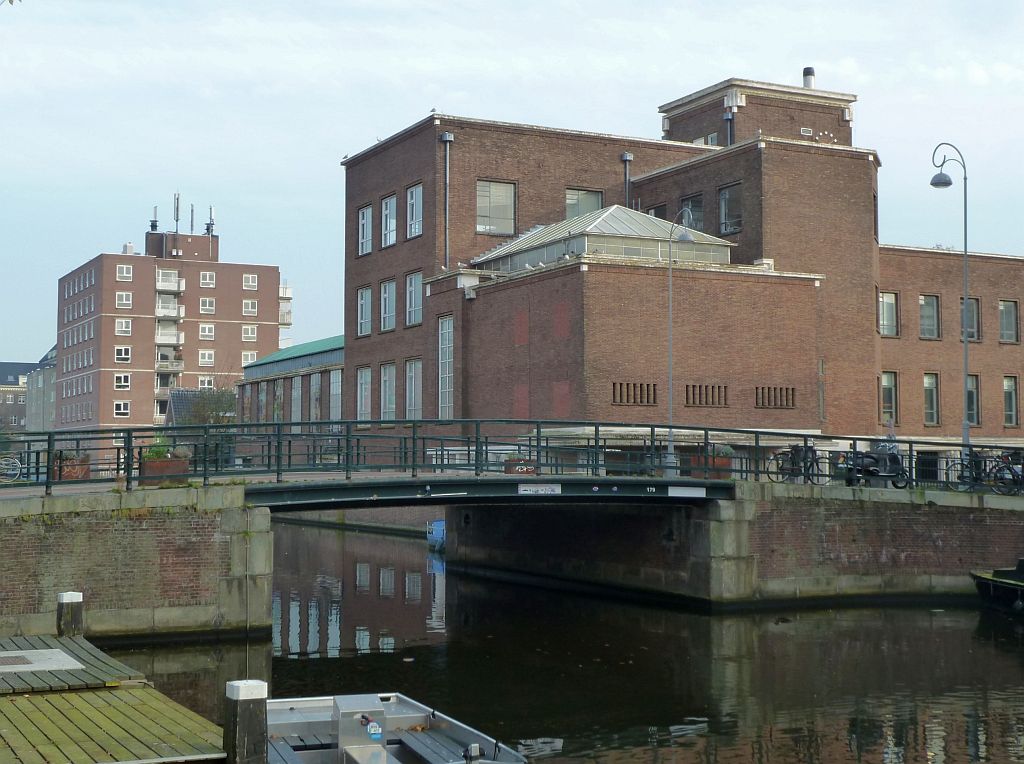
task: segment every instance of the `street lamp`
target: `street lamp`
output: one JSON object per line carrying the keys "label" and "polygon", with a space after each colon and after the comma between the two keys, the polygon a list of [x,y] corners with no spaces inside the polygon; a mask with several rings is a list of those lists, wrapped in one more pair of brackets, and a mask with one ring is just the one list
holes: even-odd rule
{"label": "street lamp", "polygon": [[[968,249],[967,174],[965,161],[961,152],[952,144],[943,142],[937,145],[933,151],[932,163],[939,170],[930,181],[931,186],[937,188],[949,188],[954,181],[942,170],[947,162],[959,164],[963,171],[963,302],[961,310],[961,335],[963,347],[963,406],[962,439],[965,450],[969,449],[970,439],[969,400],[969,365],[968,310],[969,302]],[[936,159],[941,147],[947,147],[956,152],[957,157],[948,157],[943,153],[941,161]]]}
{"label": "street lamp", "polygon": [[[673,472],[678,463],[675,452],[674,443],[673,416],[673,392],[674,388],[673,369],[673,275],[674,265],[672,249],[673,243],[676,238],[676,230],[680,225],[679,219],[687,220],[687,216],[692,227],[692,213],[689,207],[682,207],[672,219],[669,231],[668,250],[668,284],[667,329],[668,395],[668,433],[665,463],[666,471]],[[683,224],[677,239],[682,242],[694,242],[695,240],[687,225]]]}

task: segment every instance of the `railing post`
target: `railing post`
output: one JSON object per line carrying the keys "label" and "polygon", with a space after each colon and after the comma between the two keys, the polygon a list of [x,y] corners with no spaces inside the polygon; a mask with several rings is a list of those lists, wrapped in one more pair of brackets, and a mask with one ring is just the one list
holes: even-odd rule
{"label": "railing post", "polygon": [[55,436],[53,432],[47,432],[47,463],[45,487],[45,495],[52,495],[53,471],[55,464]]}
{"label": "railing post", "polygon": [[411,459],[411,474],[414,479],[418,476],[418,432],[417,421],[413,419],[412,428]]}
{"label": "railing post", "polygon": [[352,475],[351,464],[351,444],[352,424],[349,420],[345,425],[345,478],[350,480]]}
{"label": "railing post", "polygon": [[592,467],[591,471],[592,475],[596,477],[600,475],[599,462],[600,425],[595,422],[594,429],[594,445],[592,453]]}
{"label": "railing post", "polygon": [[702,459],[703,463],[703,474],[705,480],[709,479],[710,469],[709,471],[711,443],[710,442],[710,432],[708,429],[704,429],[703,434],[703,455]]}
{"label": "railing post", "polygon": [[125,491],[132,491],[133,487],[132,475],[134,468],[134,447],[133,430],[125,430]]}
{"label": "railing post", "polygon": [[283,482],[283,424],[279,422],[275,424],[275,458],[276,480],[278,483]]}
{"label": "railing post", "polygon": [[759,482],[761,474],[761,456],[760,433],[755,431],[754,436],[754,479]]}
{"label": "railing post", "polygon": [[534,430],[535,430],[534,436],[536,440],[535,463],[535,469],[539,474],[543,462],[542,453],[542,422],[536,421]]}
{"label": "railing post", "polygon": [[481,425],[480,420],[475,420],[474,428],[475,440],[475,475],[479,477],[482,473],[482,456]]}
{"label": "railing post", "polygon": [[209,485],[210,438],[210,427],[207,423],[203,428],[203,486],[205,487]]}

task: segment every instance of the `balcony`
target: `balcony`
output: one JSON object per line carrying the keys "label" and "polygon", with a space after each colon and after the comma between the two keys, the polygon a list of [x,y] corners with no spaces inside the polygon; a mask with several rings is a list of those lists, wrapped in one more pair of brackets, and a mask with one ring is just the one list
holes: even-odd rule
{"label": "balcony", "polygon": [[155,316],[158,318],[170,318],[179,321],[184,318],[184,305],[162,305],[158,304],[155,308]]}
{"label": "balcony", "polygon": [[162,278],[158,277],[156,280],[156,291],[164,293],[173,293],[177,294],[185,291],[185,279],[181,278]]}
{"label": "balcony", "polygon": [[158,386],[154,388],[154,395],[155,399],[161,400],[168,399],[172,388],[171,386],[160,387]]}
{"label": "balcony", "polygon": [[153,419],[153,426],[160,426],[165,425],[166,421],[166,415],[154,414]]}
{"label": "balcony", "polygon": [[180,346],[184,344],[184,332],[163,332],[157,331],[155,334],[155,344],[167,346]]}
{"label": "balcony", "polygon": [[179,373],[184,371],[184,361],[179,359],[174,360],[157,360],[155,363],[155,371],[160,372],[177,372]]}
{"label": "balcony", "polygon": [[290,303],[282,302],[279,308],[279,326],[288,327],[292,326],[293,320],[292,311],[292,307]]}
{"label": "balcony", "polygon": [[279,285],[279,300],[292,300],[292,287],[288,285]]}

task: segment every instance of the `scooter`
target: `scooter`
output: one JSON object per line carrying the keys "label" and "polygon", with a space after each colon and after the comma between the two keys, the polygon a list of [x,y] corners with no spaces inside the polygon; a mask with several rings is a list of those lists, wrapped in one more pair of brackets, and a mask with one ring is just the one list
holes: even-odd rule
{"label": "scooter", "polygon": [[895,440],[888,439],[874,445],[871,451],[852,451],[839,454],[837,464],[839,468],[846,468],[845,485],[852,486],[873,479],[888,480],[894,488],[903,489],[909,485],[909,473],[904,465]]}

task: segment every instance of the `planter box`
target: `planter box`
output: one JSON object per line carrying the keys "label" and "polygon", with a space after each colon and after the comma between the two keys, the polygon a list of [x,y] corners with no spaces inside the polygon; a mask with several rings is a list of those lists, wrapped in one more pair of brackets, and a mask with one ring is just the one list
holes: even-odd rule
{"label": "planter box", "polygon": [[140,473],[139,486],[154,486],[169,485],[184,486],[188,484],[189,472],[189,458],[164,458],[162,459],[143,459],[140,463]]}

